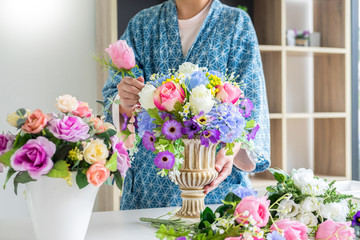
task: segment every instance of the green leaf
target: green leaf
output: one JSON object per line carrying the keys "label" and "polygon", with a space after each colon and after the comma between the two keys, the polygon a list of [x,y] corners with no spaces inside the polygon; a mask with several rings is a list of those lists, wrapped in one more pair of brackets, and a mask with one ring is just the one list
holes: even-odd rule
{"label": "green leaf", "polygon": [[225,204],[220,206],[216,209],[215,213],[219,213],[221,218],[222,217],[223,217],[228,210],[232,209],[232,205]]}
{"label": "green leaf", "polygon": [[85,187],[89,184],[86,176],[82,171],[79,170],[81,169],[78,169],[76,178],[76,182],[80,190],[81,189]]}
{"label": "green leaf", "polygon": [[279,183],[281,183],[286,182],[284,181],[290,178],[290,176],[282,170],[280,169],[276,169],[270,168],[268,169],[270,172],[275,178]]}
{"label": "green leaf", "polygon": [[226,152],[226,156],[230,156],[234,154],[233,149],[235,145],[235,143],[226,143],[226,147],[225,148]]}
{"label": "green leaf", "polygon": [[69,152],[69,151],[73,149],[74,148],[70,145],[65,145],[61,147],[56,151],[56,152],[52,158],[53,161],[55,162],[66,159],[67,156],[68,158]]}
{"label": "green leaf", "polygon": [[241,198],[239,197],[235,194],[231,192],[229,192],[226,196],[224,200],[226,202],[236,202],[241,201]]}
{"label": "green leaf", "polygon": [[27,171],[25,172],[19,172],[14,179],[14,191],[17,196],[17,192],[18,184],[20,183],[24,184],[32,181],[37,181],[33,179],[32,179]]}
{"label": "green leaf", "polygon": [[13,149],[0,156],[0,163],[5,164],[3,165],[8,166],[12,165],[10,163],[11,156],[15,153],[15,151],[18,149]]}
{"label": "green leaf", "polygon": [[113,172],[117,170],[117,152],[115,152],[111,157],[109,161],[105,164],[105,167],[111,171],[112,172]]}
{"label": "green leaf", "polygon": [[23,146],[27,141],[31,139],[31,135],[29,134],[22,134],[24,135],[18,134],[14,143],[13,148],[16,149],[17,149]]}
{"label": "green leaf", "polygon": [[116,171],[112,174],[114,174],[115,182],[119,189],[122,190],[123,180],[123,179],[119,171]]}
{"label": "green leaf", "polygon": [[17,110],[16,113],[17,115],[22,117],[26,115],[27,111],[25,110],[27,109],[21,108]]}
{"label": "green leaf", "polygon": [[153,108],[155,109],[149,109],[147,110],[150,117],[156,120],[153,121],[154,124],[160,125],[163,125],[164,121],[161,117],[160,118],[159,112],[157,108]]}
{"label": "green leaf", "polygon": [[108,130],[102,133],[97,135],[97,137],[102,138],[109,138],[117,134],[117,131],[113,129],[108,129]]}
{"label": "green leaf", "polygon": [[60,160],[55,163],[53,167],[48,174],[45,174],[48,176],[54,178],[67,178],[70,174],[70,172],[67,164],[64,160]]}
{"label": "green leaf", "polygon": [[12,175],[16,173],[16,171],[12,168],[10,167],[7,173],[6,179],[4,185],[3,184],[3,189],[7,188],[6,187],[7,182],[8,182]]}
{"label": "green leaf", "polygon": [[25,118],[19,118],[16,123],[17,127],[19,128],[23,125],[24,125],[27,119]]}
{"label": "green leaf", "polygon": [[175,230],[172,228],[170,227],[168,230],[166,226],[162,224],[159,228],[157,232],[156,233],[156,237],[161,240],[174,240],[179,237],[186,236],[189,234],[189,231],[184,230],[180,229]]}
{"label": "green leaf", "polygon": [[172,143],[168,146],[170,147],[168,148],[171,153],[175,154],[176,152],[173,144]]}
{"label": "green leaf", "polygon": [[249,129],[250,129],[254,128],[256,123],[255,120],[251,120],[246,123],[246,127],[244,128]]}

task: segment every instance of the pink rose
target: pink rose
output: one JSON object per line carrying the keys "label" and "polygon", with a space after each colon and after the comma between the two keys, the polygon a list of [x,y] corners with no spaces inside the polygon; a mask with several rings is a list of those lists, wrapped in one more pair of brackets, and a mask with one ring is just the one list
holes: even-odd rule
{"label": "pink rose", "polygon": [[131,167],[131,162],[127,151],[124,143],[115,135],[116,136],[111,137],[112,147],[113,153],[117,152],[117,168],[119,171],[121,175],[121,176],[125,178],[127,170]]}
{"label": "pink rose", "polygon": [[166,83],[162,85],[158,88],[156,89],[154,97],[154,103],[157,108],[162,111],[173,111],[176,103],[177,102],[183,103],[185,98],[185,93],[184,91],[179,84],[171,82],[166,82]]}
{"label": "pink rose", "polygon": [[107,47],[105,50],[110,56],[114,65],[118,68],[120,69],[124,69],[129,70],[135,67],[135,56],[132,48],[128,46],[128,44],[123,40],[118,40],[118,41],[113,44],[111,44],[108,49]]}
{"label": "pink rose", "polygon": [[72,113],[74,116],[78,116],[82,118],[87,118],[91,116],[92,114],[92,109],[90,109],[88,103],[79,101],[78,104],[78,106],[76,110],[74,111],[72,111]]}
{"label": "pink rose", "polygon": [[28,117],[25,123],[22,127],[22,130],[25,132],[34,134],[38,133],[42,131],[46,125],[48,121],[47,115],[43,113],[42,112],[41,110],[37,109]]}
{"label": "pink rose", "polygon": [[225,83],[224,85],[219,85],[215,87],[219,90],[217,94],[216,93],[216,98],[222,101],[223,102],[228,102],[234,104],[240,99],[238,98],[243,98],[244,96],[243,92],[237,87],[229,83]]}
{"label": "pink rose", "polygon": [[243,225],[249,223],[249,216],[252,216],[255,221],[257,226],[260,227],[266,226],[268,222],[270,214],[269,210],[270,202],[267,198],[268,197],[256,198],[252,196],[248,196],[248,197],[243,198],[241,202],[236,207],[234,215],[238,217],[237,218],[236,220],[239,224]]}
{"label": "pink rose", "polygon": [[107,129],[106,125],[104,124],[103,120],[97,117],[93,117],[89,120],[89,124],[90,122],[94,127],[95,131],[96,129],[96,134],[99,134],[105,132]]}
{"label": "pink rose", "polygon": [[92,166],[88,169],[86,174],[88,182],[94,185],[95,186],[99,186],[105,182],[110,175],[110,172],[103,164],[99,163],[94,163],[96,164],[90,165]]}
{"label": "pink rose", "polygon": [[322,240],[320,239],[335,240],[355,239],[354,230],[354,229],[350,227],[351,223],[349,222],[334,222],[334,221],[330,219],[320,224],[316,233],[316,238],[314,239]]}
{"label": "pink rose", "polygon": [[[285,239],[300,240],[306,240],[308,239],[307,230],[307,226],[297,221],[292,221],[288,219],[282,219],[284,220],[279,220],[275,222],[277,228],[283,230]],[[277,231],[277,230],[274,224],[273,224],[270,229],[272,231]]]}

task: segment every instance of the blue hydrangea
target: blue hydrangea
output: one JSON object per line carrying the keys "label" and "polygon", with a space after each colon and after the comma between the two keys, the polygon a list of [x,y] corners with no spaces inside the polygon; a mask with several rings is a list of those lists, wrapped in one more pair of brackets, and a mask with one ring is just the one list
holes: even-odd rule
{"label": "blue hydrangea", "polygon": [[286,240],[284,236],[282,236],[279,232],[275,231],[272,232],[268,234],[267,235],[266,239],[269,240]]}
{"label": "blue hydrangea", "polygon": [[154,86],[156,88],[157,88],[162,85],[162,84],[165,80],[169,78],[169,77],[170,76],[167,75],[163,76],[159,78],[154,80],[155,81],[150,81],[150,84]]}
{"label": "blue hydrangea", "polygon": [[143,111],[139,113],[137,117],[137,121],[139,136],[142,138],[146,131],[147,132],[153,132],[153,129],[156,128],[156,125],[152,122],[156,119],[151,118],[148,113],[147,111]]}
{"label": "blue hydrangea", "polygon": [[206,78],[206,73],[205,73],[201,71],[194,71],[191,76],[185,82],[188,87],[189,92],[190,91],[194,88],[200,85],[208,85],[209,81],[207,77]]}
{"label": "blue hydrangea", "polygon": [[214,75],[220,78],[223,78],[224,77],[222,73],[221,75],[221,73],[217,71],[212,70],[208,72],[210,73],[208,74]]}
{"label": "blue hydrangea", "polygon": [[246,123],[245,119],[239,111],[239,108],[230,103],[223,103],[213,107],[213,109],[207,114],[214,119],[210,122],[211,128],[219,129],[221,136],[220,140],[225,143],[232,143],[236,139],[240,138],[245,127]]}
{"label": "blue hydrangea", "polygon": [[256,197],[258,196],[258,192],[252,189],[240,186],[232,192],[242,199],[248,196],[252,196]]}

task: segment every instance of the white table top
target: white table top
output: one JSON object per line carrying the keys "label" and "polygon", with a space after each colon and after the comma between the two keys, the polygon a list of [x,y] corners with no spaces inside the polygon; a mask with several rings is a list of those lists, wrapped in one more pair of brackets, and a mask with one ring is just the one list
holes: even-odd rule
{"label": "white table top", "polygon": [[[119,239],[123,240],[134,239],[139,239],[154,240],[156,239],[155,235],[156,229],[151,227],[149,223],[140,222],[139,218],[141,217],[156,218],[176,209],[173,207],[171,208],[146,209],[138,210],[117,211],[111,212],[99,212],[93,213],[90,222],[85,240],[110,240]],[[6,219],[0,220],[0,240],[36,240],[35,235],[30,218],[21,218],[17,219]],[[69,215],[69,220],[72,218]]]}

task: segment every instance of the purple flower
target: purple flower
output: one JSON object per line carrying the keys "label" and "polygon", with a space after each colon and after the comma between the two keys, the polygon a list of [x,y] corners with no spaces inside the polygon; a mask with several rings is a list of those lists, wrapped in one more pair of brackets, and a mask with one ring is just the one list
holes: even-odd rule
{"label": "purple flower", "polygon": [[16,137],[10,134],[0,134],[0,156],[12,149],[13,143],[15,138]]}
{"label": "purple flower", "polygon": [[205,146],[205,147],[209,147],[209,142],[215,144],[219,141],[220,137],[220,132],[218,130],[214,129],[210,130],[206,130],[201,133],[201,138],[200,136],[201,142],[201,144]]}
{"label": "purple flower", "polygon": [[255,139],[257,133],[260,127],[258,124],[251,130],[251,131],[247,136],[247,140],[250,141],[250,139]]}
{"label": "purple flower", "polygon": [[145,133],[142,139],[142,143],[143,145],[147,150],[156,151],[154,144],[154,143],[156,139],[154,135],[155,134],[153,134],[149,132],[145,132]]}
{"label": "purple flower", "polygon": [[154,160],[155,165],[160,169],[171,169],[174,165],[175,161],[175,157],[174,154],[168,151],[166,151],[158,153]]}
{"label": "purple flower", "polygon": [[239,186],[241,187],[239,187],[232,192],[237,195],[239,197],[243,199],[244,198],[248,196],[252,196],[257,197],[258,193],[258,192],[254,190],[249,188],[243,187]]}
{"label": "purple flower", "polygon": [[128,122],[128,118],[127,114],[123,113],[122,116],[123,114],[124,122],[122,123],[121,130],[121,131],[125,131],[127,127]]}
{"label": "purple flower", "polygon": [[253,108],[253,104],[250,99],[244,99],[241,103],[240,113],[246,118],[250,116],[252,111],[254,107]]}
{"label": "purple flower", "polygon": [[268,234],[266,239],[269,240],[286,240],[284,236],[282,236],[279,232],[275,231],[272,232]]}
{"label": "purple flower", "polygon": [[30,140],[13,154],[11,158],[11,165],[14,170],[19,171],[28,171],[30,177],[34,179],[38,179],[42,175],[47,174],[52,168],[54,164],[51,158],[54,154],[56,150],[56,145],[44,137],[40,136],[35,139]]}
{"label": "purple flower", "polygon": [[183,236],[181,237],[179,237],[174,240],[187,240],[187,237]]}
{"label": "purple flower", "polygon": [[65,116],[61,119],[55,119],[51,121],[49,126],[49,130],[56,138],[64,140],[71,142],[77,142],[80,140],[85,140],[89,138],[91,136],[87,133],[89,132],[89,127],[80,117],[70,116]]}
{"label": "purple flower", "polygon": [[139,136],[142,138],[146,131],[147,132],[153,132],[153,128],[154,130],[156,127],[156,125],[152,122],[156,119],[151,118],[148,113],[147,111],[141,111],[139,114],[138,112],[137,121]]}
{"label": "purple flower", "polygon": [[165,112],[161,112],[160,115],[160,116],[162,119],[163,120],[167,119],[165,118],[172,119],[173,116],[169,113]]}
{"label": "purple flower", "polygon": [[182,134],[188,135],[189,140],[190,139],[193,139],[195,133],[196,134],[199,130],[200,132],[201,128],[198,123],[195,122],[191,120],[189,120],[184,122],[185,127],[183,128],[182,129]]}
{"label": "purple flower", "polygon": [[110,138],[112,145],[112,149],[113,153],[117,152],[117,168],[119,171],[122,177],[125,178],[127,170],[131,167],[130,160],[128,153],[124,144],[116,135],[115,135]]}
{"label": "purple flower", "polygon": [[170,140],[174,140],[178,139],[182,137],[182,127],[181,123],[180,123],[175,120],[169,120],[163,123],[162,132],[166,137],[166,138]]}
{"label": "purple flower", "polygon": [[360,211],[358,211],[353,217],[352,226],[360,226]]}

